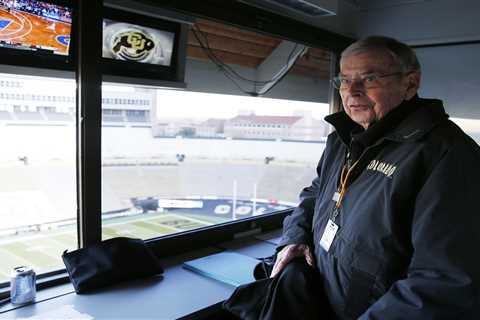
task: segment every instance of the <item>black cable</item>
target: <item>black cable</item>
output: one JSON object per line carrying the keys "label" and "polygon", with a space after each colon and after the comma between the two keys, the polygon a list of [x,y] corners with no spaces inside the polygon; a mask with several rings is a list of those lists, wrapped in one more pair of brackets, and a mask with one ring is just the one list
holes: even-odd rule
{"label": "black cable", "polygon": [[254,92],[250,92],[245,90],[234,80],[232,75],[230,73],[232,72],[223,63],[213,52],[210,48],[208,44],[208,40],[207,40],[205,35],[203,34],[202,34],[205,39],[206,44],[203,43],[194,29],[192,29],[192,31],[195,37],[199,43],[201,48],[202,48],[207,55],[207,56],[224,74],[228,79],[232,81],[239,90],[244,93],[250,95],[254,94]]}
{"label": "black cable", "polygon": [[262,96],[266,94],[270,91],[282,81],[288,73],[288,71],[281,75],[281,76],[273,85],[260,95],[262,95]]}
{"label": "black cable", "polygon": [[[257,84],[267,84],[273,81],[271,80],[261,81],[249,79],[241,75],[233,69],[233,68],[226,64],[218,58],[210,47],[207,37],[197,26],[197,30],[193,29],[192,30],[197,40],[202,48],[206,51],[207,55],[208,56],[212,58],[212,62],[216,63],[214,64],[221,65],[221,69],[226,69],[238,78],[245,81]],[[201,34],[205,41],[205,45],[199,38],[197,32]]]}
{"label": "black cable", "polygon": [[[240,91],[246,94],[253,96],[259,96],[259,94],[256,90],[256,85],[262,85],[264,86],[274,82],[274,85],[261,95],[266,93],[272,89],[276,84],[282,80],[289,70],[288,70],[282,74],[282,72],[279,73],[270,80],[262,81],[255,80],[249,79],[241,75],[215,55],[209,44],[207,36],[198,28],[195,24],[192,31],[199,44],[202,49],[206,53],[208,58],[223,72],[225,76],[235,84]],[[242,88],[237,82],[234,78],[251,83],[255,86],[255,91],[247,91]],[[293,55],[297,48],[299,44],[295,44],[294,48],[293,48],[288,57],[285,66],[281,69],[287,68]],[[199,34],[203,37],[203,42],[200,38]]]}
{"label": "black cable", "polygon": [[[281,76],[273,85],[260,95],[262,95],[262,96],[266,94],[270,91],[282,81],[288,73],[293,65],[292,63],[292,65],[289,70],[288,70],[284,73]],[[293,51],[292,51],[289,57],[288,61],[290,61]],[[296,43],[294,50],[296,49],[297,45]],[[288,67],[288,63],[287,66],[285,67]]]}
{"label": "black cable", "polygon": [[255,85],[260,84],[264,85],[271,82],[271,80],[267,81],[258,81],[249,79],[244,77],[238,73],[231,67],[223,62],[220,58],[218,58],[210,47],[207,40],[206,35],[202,34],[205,39],[205,44],[199,39],[198,35],[195,30],[192,30],[199,43],[201,47],[205,52],[209,58],[220,70],[229,74],[230,75],[229,79],[233,79],[231,78],[234,77],[244,81],[252,83]]}

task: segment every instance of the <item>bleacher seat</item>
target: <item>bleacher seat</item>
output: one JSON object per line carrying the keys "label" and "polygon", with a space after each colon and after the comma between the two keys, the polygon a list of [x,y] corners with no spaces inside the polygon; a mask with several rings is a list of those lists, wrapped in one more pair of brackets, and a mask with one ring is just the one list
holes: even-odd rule
{"label": "bleacher seat", "polygon": [[11,120],[13,119],[10,113],[11,112],[5,111],[0,111],[0,120]]}
{"label": "bleacher seat", "polygon": [[18,120],[30,120],[41,121],[45,121],[44,117],[38,112],[16,112],[15,115]]}
{"label": "bleacher seat", "polygon": [[105,122],[123,122],[124,120],[123,116],[121,115],[107,115],[103,114],[102,117],[102,121]]}
{"label": "bleacher seat", "polygon": [[148,121],[144,115],[137,116],[131,115],[127,115],[127,121],[130,122],[141,122],[143,123],[148,122]]}
{"label": "bleacher seat", "polygon": [[50,121],[72,121],[74,120],[70,114],[66,113],[63,113],[55,112],[53,113],[49,113],[45,114]]}

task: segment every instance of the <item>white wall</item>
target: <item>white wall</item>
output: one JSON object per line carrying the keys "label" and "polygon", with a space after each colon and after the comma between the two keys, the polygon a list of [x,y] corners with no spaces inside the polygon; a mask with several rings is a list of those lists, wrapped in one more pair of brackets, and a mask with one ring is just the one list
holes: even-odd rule
{"label": "white wall", "polygon": [[[450,45],[455,42],[472,41],[480,41],[480,0],[358,0],[356,6],[352,0],[339,0],[342,8],[337,16],[330,18],[335,23],[331,24],[337,32],[352,34],[356,38],[362,38],[371,35],[384,35],[396,38],[410,45],[451,44],[443,46],[416,49],[422,68],[422,82],[420,95],[424,97],[438,98],[444,101],[447,112],[454,117],[480,119],[480,110],[478,106],[480,87],[480,67],[478,63],[480,55],[480,44]],[[315,24],[321,27],[321,22]]]}
{"label": "white wall", "polygon": [[422,81],[420,95],[424,97],[432,97],[444,100],[447,113],[454,117],[476,119],[480,119],[479,97],[480,93],[480,66],[478,63],[480,55],[480,44],[469,44],[465,45],[446,46],[426,48],[420,48],[416,50],[422,69]]}
{"label": "white wall", "polygon": [[447,0],[360,0],[358,12],[351,17],[355,21],[353,33],[358,38],[376,34],[390,36],[412,45],[439,44],[450,44],[443,46],[416,49],[422,68],[422,81],[420,95],[424,97],[440,98],[444,101],[447,112],[454,117],[480,119],[480,112],[478,106],[480,88],[478,56],[480,58],[480,44],[456,45],[450,45],[455,42],[480,41],[480,0],[459,0],[455,1]]}
{"label": "white wall", "polygon": [[370,0],[361,0],[362,7],[354,17],[355,23],[352,33],[358,38],[374,34],[381,34],[397,38],[412,45],[472,40],[480,40],[480,0],[454,0],[416,1],[394,0],[390,1]]}

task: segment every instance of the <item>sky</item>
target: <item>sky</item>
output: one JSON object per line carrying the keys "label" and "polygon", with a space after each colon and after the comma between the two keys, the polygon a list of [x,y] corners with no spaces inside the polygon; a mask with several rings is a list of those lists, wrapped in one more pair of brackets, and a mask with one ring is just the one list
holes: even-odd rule
{"label": "sky", "polygon": [[250,110],[257,115],[284,116],[291,116],[295,111],[300,110],[311,111],[314,119],[322,119],[328,114],[329,108],[328,104],[279,99],[264,98],[221,94],[214,94],[175,90],[163,90],[159,89],[157,92],[157,117],[174,118],[231,118],[237,116],[241,110],[246,111]]}

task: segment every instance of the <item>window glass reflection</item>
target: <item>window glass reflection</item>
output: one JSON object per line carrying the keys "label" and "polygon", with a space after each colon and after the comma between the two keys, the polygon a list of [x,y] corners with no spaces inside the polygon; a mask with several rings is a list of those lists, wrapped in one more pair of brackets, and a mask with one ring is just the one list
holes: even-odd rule
{"label": "window glass reflection", "polygon": [[11,270],[16,266],[27,265],[33,267],[37,274],[64,267],[60,254],[67,249],[77,248],[76,219],[76,125],[75,84],[73,80],[20,76],[1,74],[0,89],[0,174],[3,182],[0,187],[0,282],[8,281]]}

